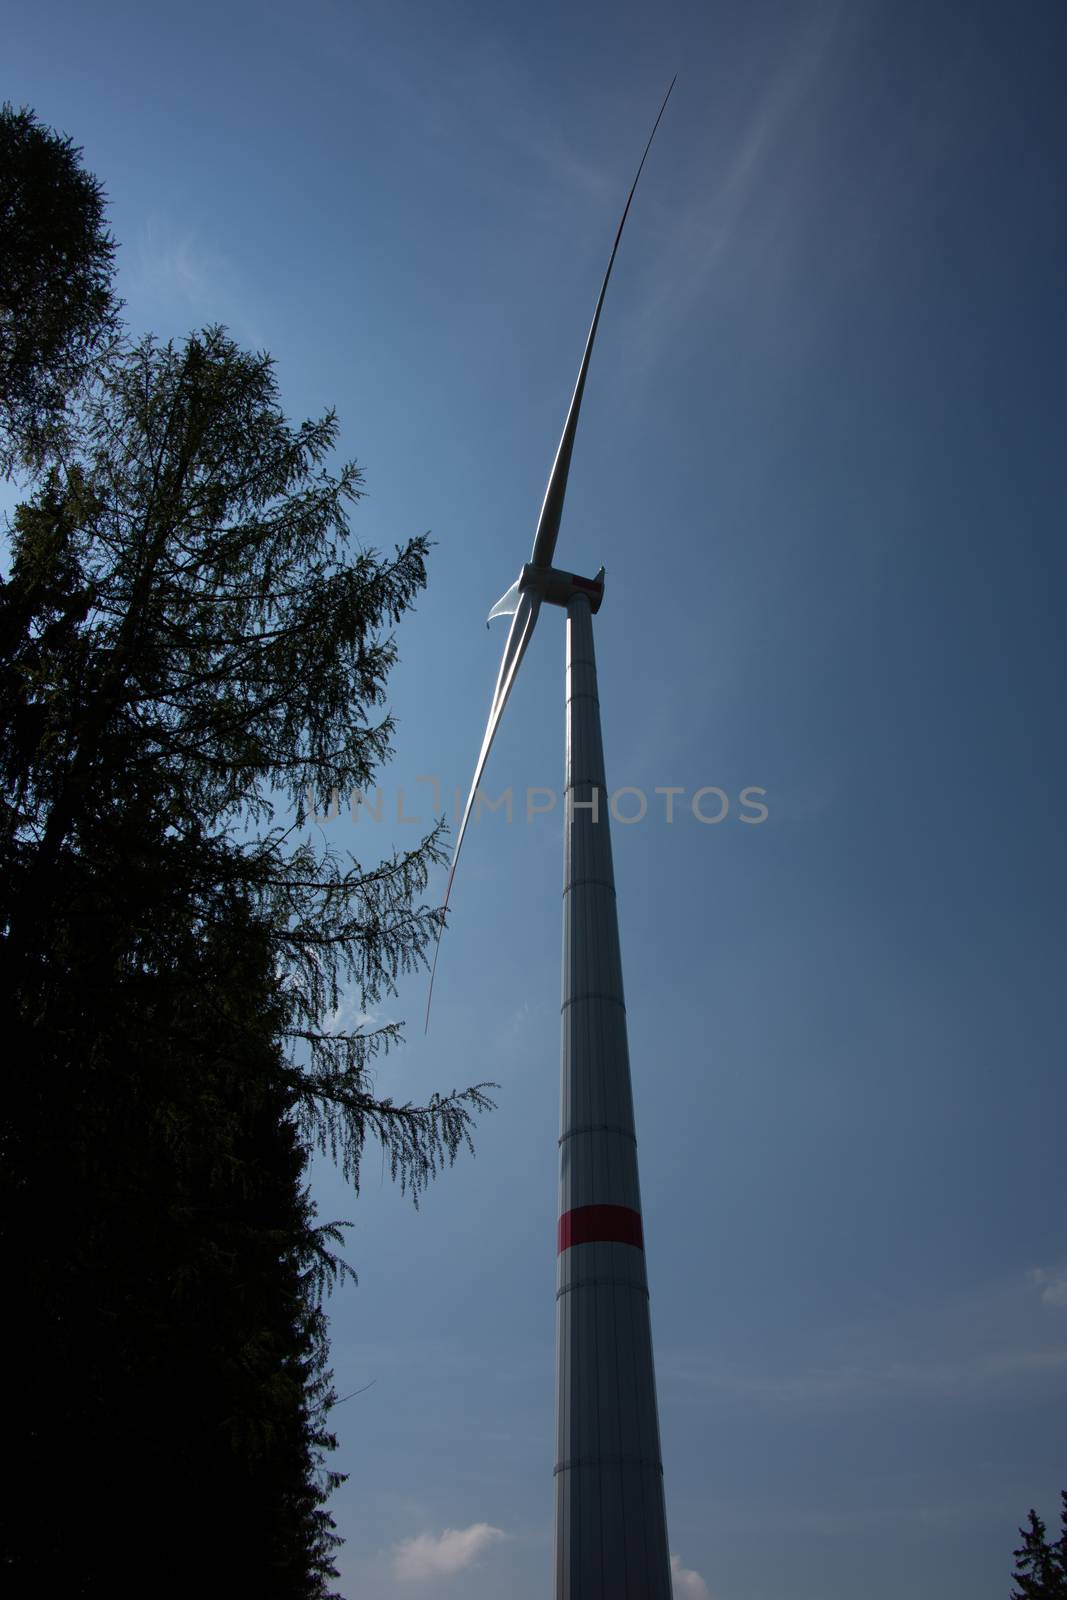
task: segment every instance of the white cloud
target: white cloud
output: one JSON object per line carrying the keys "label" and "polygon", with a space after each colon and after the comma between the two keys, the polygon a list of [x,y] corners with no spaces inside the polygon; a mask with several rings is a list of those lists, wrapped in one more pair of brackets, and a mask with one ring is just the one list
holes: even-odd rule
{"label": "white cloud", "polygon": [[379,1024],[381,1019],[374,1012],[361,1009],[358,1003],[352,996],[341,996],[340,1004],[324,1018],[324,1027],[326,1032],[372,1032]]}
{"label": "white cloud", "polygon": [[1060,1268],[1050,1272],[1040,1268],[1035,1268],[1029,1273],[1030,1281],[1041,1290],[1041,1300],[1046,1304],[1067,1307],[1067,1268]]}
{"label": "white cloud", "polygon": [[422,1533],[402,1541],[396,1546],[393,1557],[393,1574],[400,1580],[416,1581],[453,1575],[471,1566],[492,1545],[508,1537],[503,1531],[485,1523],[476,1523],[465,1529],[446,1529],[440,1534]]}
{"label": "white cloud", "polygon": [[684,1567],[679,1556],[672,1553],[671,1562],[672,1587],[674,1600],[710,1600],[710,1594],[704,1579],[698,1572]]}

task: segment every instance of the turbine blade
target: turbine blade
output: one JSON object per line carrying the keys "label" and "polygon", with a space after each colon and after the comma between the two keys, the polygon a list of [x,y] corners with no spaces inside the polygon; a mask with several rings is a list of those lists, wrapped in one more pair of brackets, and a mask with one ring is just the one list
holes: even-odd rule
{"label": "turbine blade", "polygon": [[571,458],[588,368],[608,284],[625,223],[644,164],[676,79],[675,75],[664,99],[645,148],[623,211],[587,338],[576,384],[567,414],[561,438],[550,474],[536,530],[530,559],[532,565],[544,567],[551,566],[561,520]]}
{"label": "turbine blade", "polygon": [[518,608],[520,595],[520,580],[517,580],[493,606],[488,614],[487,624],[498,617],[514,615]]}
{"label": "turbine blade", "polygon": [[[519,593],[518,602],[505,644],[484,736],[457,836],[441,911],[447,909],[461,849],[496,732],[537,619],[541,602],[541,596],[526,589]],[[443,925],[438,930],[427,1002],[425,1025],[427,1029]]]}

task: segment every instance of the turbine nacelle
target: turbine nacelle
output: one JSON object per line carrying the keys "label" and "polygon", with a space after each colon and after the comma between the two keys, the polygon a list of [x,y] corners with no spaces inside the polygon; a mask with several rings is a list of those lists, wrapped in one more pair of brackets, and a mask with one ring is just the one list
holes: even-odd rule
{"label": "turbine nacelle", "polygon": [[603,599],[605,568],[601,567],[595,578],[590,579],[559,569],[526,563],[521,570],[518,579],[491,609],[487,621],[503,616],[515,615],[523,596],[566,608],[576,595],[581,594],[587,596],[592,614],[597,614]]}

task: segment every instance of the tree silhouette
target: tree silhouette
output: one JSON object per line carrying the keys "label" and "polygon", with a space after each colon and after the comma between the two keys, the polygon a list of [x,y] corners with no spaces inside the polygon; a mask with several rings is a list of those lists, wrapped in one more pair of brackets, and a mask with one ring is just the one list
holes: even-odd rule
{"label": "tree silhouette", "polygon": [[[390,632],[425,582],[426,538],[414,538],[387,558],[347,548],[347,509],[359,498],[361,475],[351,462],[332,475],[323,464],[337,437],[333,414],[291,430],[281,413],[270,359],[245,354],[217,328],[175,346],[145,340],[111,366],[84,407],[82,449],[51,472],[39,493],[15,512],[15,563],[0,611],[12,735],[0,752],[11,806],[1,850],[8,851],[10,941],[27,959],[44,954],[44,929],[66,895],[61,858],[103,834],[118,844],[136,821],[181,850],[183,891],[209,926],[219,893],[245,895],[265,924],[284,992],[291,1082],[308,1133],[337,1156],[353,1181],[368,1132],[386,1142],[395,1178],[417,1193],[467,1139],[470,1112],[487,1104],[477,1089],[436,1097],[425,1107],[398,1106],[369,1092],[369,1066],[398,1036],[396,1023],[344,1032],[326,1027],[347,984],[366,1013],[420,960],[437,927],[437,912],[416,903],[441,852],[442,823],[413,848],[367,867],[326,847],[292,843],[308,796],[366,787],[392,747],[393,719],[379,711],[397,648]],[[274,822],[282,804],[296,822]]]}
{"label": "tree silhouette", "polygon": [[[394,1177],[415,1197],[470,1139],[474,1114],[490,1105],[484,1084],[410,1105],[378,1094],[371,1075],[398,1036],[398,1024],[334,1025],[344,995],[366,1016],[423,958],[439,916],[419,901],[442,850],[441,825],[410,849],[364,864],[305,837],[305,799],[371,785],[395,731],[383,703],[397,625],[425,583],[426,538],[411,539],[387,556],[352,546],[348,520],[362,481],[355,465],[328,466],[338,429],[331,413],[293,428],[282,415],[271,360],[245,352],[212,327],[178,344],[109,344],[66,427],[52,429],[32,494],[13,514],[11,575],[0,586],[0,962],[8,1040],[0,1118],[0,1267],[16,1294],[16,1358],[4,1425],[17,1482],[0,1501],[0,1553],[11,1592],[115,1597],[140,1591],[321,1598],[333,1579],[329,1410],[334,1400],[321,1295],[340,1274],[338,1224],[319,1225],[305,1185],[311,1146],[333,1154],[356,1187],[368,1137],[385,1145]],[[6,394],[19,460],[34,460],[40,416],[12,382]]]}
{"label": "tree silhouette", "polygon": [[117,329],[117,307],[111,288],[114,243],[104,225],[104,198],[99,183],[81,166],[80,152],[70,140],[41,125],[31,110],[0,107],[0,469],[6,472],[18,462],[39,463],[69,414],[69,400]]}
{"label": "tree silhouette", "polygon": [[1048,1543],[1045,1524],[1033,1508],[1029,1511],[1028,1528],[1019,1529],[1023,1542],[1014,1552],[1016,1563],[1012,1600],[1067,1600],[1067,1490],[1061,1493],[1061,1536],[1055,1544]]}

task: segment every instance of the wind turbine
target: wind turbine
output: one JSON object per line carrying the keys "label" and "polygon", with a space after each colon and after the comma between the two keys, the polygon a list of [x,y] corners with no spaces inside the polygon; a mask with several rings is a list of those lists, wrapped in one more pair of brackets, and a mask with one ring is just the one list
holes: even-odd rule
{"label": "wind turbine", "polygon": [[557,1316],[557,1369],[555,1497],[555,1600],[670,1600],[671,1584],[622,976],[592,626],[604,594],[603,568],[592,580],[552,567],[587,371],[610,276],[637,183],[675,81],[671,82],[645,148],[618,227],[536,528],[530,560],[489,616],[512,616],[484,735],[454,849],[443,908],[447,908],[461,848],[492,744],[543,603],[566,609],[566,747]]}

